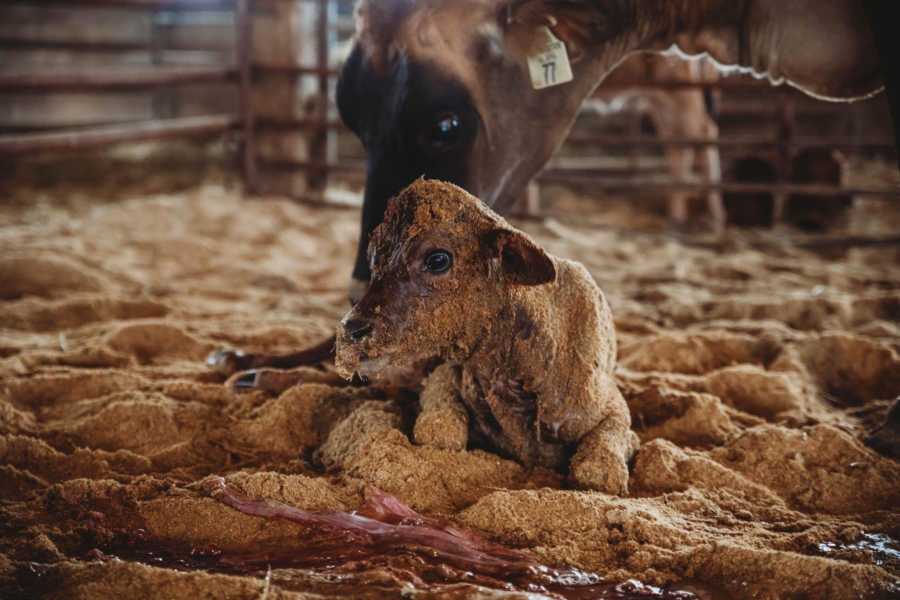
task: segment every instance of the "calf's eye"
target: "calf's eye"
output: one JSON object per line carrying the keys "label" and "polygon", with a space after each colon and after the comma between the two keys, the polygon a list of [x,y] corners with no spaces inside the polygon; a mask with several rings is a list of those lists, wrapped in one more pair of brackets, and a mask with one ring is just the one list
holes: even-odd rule
{"label": "calf's eye", "polygon": [[434,274],[441,274],[447,272],[451,267],[453,263],[453,258],[451,254],[444,250],[435,250],[428,253],[425,257],[423,263],[425,271]]}

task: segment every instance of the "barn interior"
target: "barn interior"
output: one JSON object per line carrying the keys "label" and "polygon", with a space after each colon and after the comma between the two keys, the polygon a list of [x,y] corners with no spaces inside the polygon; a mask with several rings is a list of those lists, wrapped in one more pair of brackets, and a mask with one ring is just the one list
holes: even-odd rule
{"label": "barn interior", "polygon": [[[562,472],[523,466],[488,449],[440,450],[413,443],[417,390],[344,381],[328,363],[293,370],[297,384],[285,390],[241,389],[205,363],[208,354],[223,348],[272,353],[297,351],[328,338],[346,312],[365,178],[365,149],[341,121],[334,103],[336,81],[354,31],[353,0],[10,0],[0,10],[0,598],[701,598],[893,598],[900,593],[900,408],[900,315],[900,170],[885,94],[854,103],[823,102],[792,88],[671,58],[632,58],[586,102],[569,136],[507,218],[555,255],[583,262],[612,305],[619,342],[616,378],[640,440],[625,497],[575,489]],[[473,532],[498,552],[514,552],[519,570],[478,569],[415,543],[384,545],[294,513],[369,514],[382,493],[419,513],[412,521]],[[228,498],[251,499],[266,515],[237,510]],[[725,223],[717,225],[711,199],[721,197]],[[673,223],[672,202],[684,202],[686,219]]]}

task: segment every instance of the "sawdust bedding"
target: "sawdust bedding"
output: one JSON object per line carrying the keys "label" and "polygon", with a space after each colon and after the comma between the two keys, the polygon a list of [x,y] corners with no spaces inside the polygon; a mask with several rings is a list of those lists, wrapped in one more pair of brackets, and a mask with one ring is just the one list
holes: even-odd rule
{"label": "sawdust bedding", "polygon": [[[657,585],[689,581],[732,598],[856,598],[900,593],[900,464],[866,448],[861,441],[900,393],[900,261],[896,249],[859,249],[825,257],[733,232],[725,252],[693,247],[659,235],[627,235],[561,219],[521,225],[551,252],[583,262],[606,293],[614,312],[620,341],[617,377],[643,444],[631,466],[628,497],[568,490],[562,476],[546,469],[529,470],[481,449],[457,452],[412,444],[409,393],[348,386],[329,369],[308,369],[303,383],[274,398],[260,392],[237,394],[222,386],[223,377],[206,369],[203,357],[222,345],[269,352],[294,349],[327,337],[346,308],[345,287],[358,229],[355,211],[306,207],[275,199],[243,203],[234,189],[208,184],[181,194],[137,196],[113,202],[46,197],[0,207],[0,532],[0,596],[27,595],[35,590],[56,598],[132,597],[297,598],[327,596],[342,588],[319,572],[275,569],[268,573],[221,573],[125,549],[161,547],[217,553],[297,544],[305,531],[301,525],[240,514],[211,497],[204,483],[219,475],[242,494],[309,510],[354,510],[372,486],[395,496],[414,509],[482,532],[495,542],[526,551],[544,564],[576,566],[616,581],[632,578]],[[468,598],[477,592],[464,586],[453,591]]]}

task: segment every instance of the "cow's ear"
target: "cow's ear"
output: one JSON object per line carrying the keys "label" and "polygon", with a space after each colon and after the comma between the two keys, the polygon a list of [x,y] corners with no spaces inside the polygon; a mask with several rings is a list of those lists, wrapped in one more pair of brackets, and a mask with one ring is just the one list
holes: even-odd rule
{"label": "cow's ear", "polygon": [[517,41],[515,45],[528,47],[527,54],[532,50],[531,46],[541,43],[544,39],[536,30],[542,26],[548,27],[556,37],[566,44],[570,62],[574,63],[584,57],[591,46],[612,38],[623,30],[627,24],[616,17],[613,10],[602,7],[604,3],[594,2],[574,2],[570,0],[502,0],[500,19],[508,36]]}
{"label": "cow's ear", "polygon": [[515,284],[532,286],[550,283],[556,280],[556,269],[552,260],[545,251],[524,234],[510,229],[497,228],[492,230],[483,236],[484,246],[492,259],[499,259],[500,267],[506,280]]}

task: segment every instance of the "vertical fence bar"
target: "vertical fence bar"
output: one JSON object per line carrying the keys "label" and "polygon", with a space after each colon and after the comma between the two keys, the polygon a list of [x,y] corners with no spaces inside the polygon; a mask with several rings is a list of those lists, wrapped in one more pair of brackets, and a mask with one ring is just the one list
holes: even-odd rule
{"label": "vertical fence bar", "polygon": [[250,193],[255,193],[258,189],[258,170],[256,158],[255,127],[255,122],[252,99],[252,9],[251,0],[236,0],[235,12],[236,36],[236,57],[238,65],[239,89],[239,107],[242,130],[242,143],[241,147],[242,167],[246,190]]}
{"label": "vertical fence bar", "polygon": [[[795,118],[795,101],[790,90],[781,89],[779,93],[779,144],[776,164],[777,178],[777,185],[781,187],[790,182],[792,171],[792,162],[793,156],[792,145],[794,140]],[[787,201],[787,195],[782,191],[775,193],[773,223],[781,223]]]}
{"label": "vertical fence bar", "polygon": [[795,126],[795,103],[791,92],[783,92],[782,97],[780,115],[780,136],[782,144],[780,157],[783,176],[786,180],[791,177],[792,146],[794,138]]}
{"label": "vertical fence bar", "polygon": [[329,107],[328,43],[329,29],[329,0],[318,0],[317,41],[318,96],[317,125],[314,141],[313,153],[314,161],[317,165],[314,174],[314,186],[323,190],[327,186],[328,170],[328,139],[329,131],[327,126]]}
{"label": "vertical fence bar", "polygon": [[[161,66],[163,62],[163,50],[164,44],[162,40],[162,34],[160,22],[160,11],[152,11],[149,16],[150,22],[150,36],[149,43],[150,61],[153,66]],[[165,114],[164,111],[163,92],[158,89],[152,91],[152,100],[151,104],[152,118],[156,119],[163,118]]]}
{"label": "vertical fence bar", "polygon": [[[165,53],[172,45],[174,28],[177,24],[177,14],[169,10],[155,10],[151,15],[151,63],[155,66],[165,66]],[[152,101],[154,114],[154,118],[173,118],[178,116],[179,110],[178,94],[171,87],[163,87],[154,91]]]}

